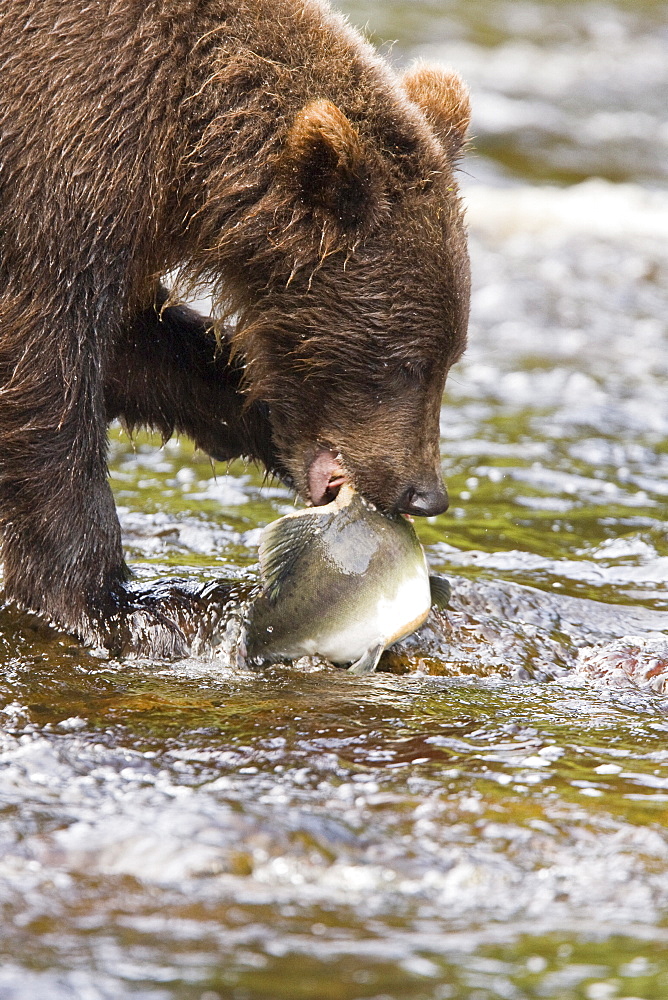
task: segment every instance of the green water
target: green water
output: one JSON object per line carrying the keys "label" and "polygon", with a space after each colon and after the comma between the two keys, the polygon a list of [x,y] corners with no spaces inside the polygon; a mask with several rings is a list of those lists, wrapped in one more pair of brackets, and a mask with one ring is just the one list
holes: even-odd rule
{"label": "green water", "polygon": [[[384,657],[381,672],[363,680],[316,661],[254,670],[233,669],[221,648],[171,665],[105,659],[12,607],[0,610],[0,999],[23,1000],[661,1000],[668,995],[668,586],[668,405],[668,256],[663,133],[651,124],[661,111],[668,63],[665,6],[657,3],[359,3],[346,8],[381,40],[399,39],[391,55],[399,64],[416,53],[462,65],[479,105],[475,153],[465,175],[474,277],[470,349],[450,378],[442,411],[442,457],[452,505],[446,516],[416,524],[431,564],[453,582],[452,610]],[[291,493],[242,463],[216,468],[186,443],[129,437],[113,428],[109,463],[128,556],[137,579],[252,580],[261,526],[294,508]],[[569,188],[563,182],[594,174],[603,179]]]}

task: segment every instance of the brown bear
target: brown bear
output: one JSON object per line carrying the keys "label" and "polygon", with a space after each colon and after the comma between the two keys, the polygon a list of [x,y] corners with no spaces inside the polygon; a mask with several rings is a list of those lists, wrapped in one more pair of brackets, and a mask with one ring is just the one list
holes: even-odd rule
{"label": "brown bear", "polygon": [[[6,598],[45,616],[89,643],[118,644],[151,656],[183,652],[183,636],[169,607],[128,592],[119,525],[107,479],[106,430],[111,419],[188,435],[217,460],[243,455],[258,460],[311,503],[327,502],[345,478],[382,510],[432,516],[448,506],[439,468],[439,407],[447,371],[464,349],[469,299],[468,259],[461,207],[453,174],[469,120],[467,93],[457,76],[418,65],[401,78],[322,0],[0,0],[0,515]],[[168,296],[159,281],[169,271],[180,289],[208,284],[220,315],[235,319],[221,331]]]}

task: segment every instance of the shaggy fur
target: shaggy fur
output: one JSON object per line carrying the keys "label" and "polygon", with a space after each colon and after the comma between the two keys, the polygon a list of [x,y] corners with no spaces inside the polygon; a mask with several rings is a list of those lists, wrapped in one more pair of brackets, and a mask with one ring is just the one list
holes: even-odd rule
{"label": "shaggy fur", "polygon": [[[384,509],[436,512],[445,506],[438,461],[438,413],[445,375],[464,347],[468,307],[468,258],[453,169],[468,125],[468,100],[458,77],[419,66],[402,82],[346,22],[317,0],[0,0],[0,521],[7,597],[58,622],[88,641],[112,643],[113,624],[137,613],[137,598],[128,598],[119,527],[106,475],[106,425],[111,418],[187,434],[217,459],[243,455],[260,460],[308,499],[308,468],[322,447],[339,452],[347,474],[365,495]],[[236,315],[236,325],[217,347],[209,325],[189,310],[168,303],[158,279],[169,271],[178,275],[177,289],[211,284],[220,316]],[[147,639],[133,645],[147,653],[179,651],[180,628],[153,604],[144,608]]]}

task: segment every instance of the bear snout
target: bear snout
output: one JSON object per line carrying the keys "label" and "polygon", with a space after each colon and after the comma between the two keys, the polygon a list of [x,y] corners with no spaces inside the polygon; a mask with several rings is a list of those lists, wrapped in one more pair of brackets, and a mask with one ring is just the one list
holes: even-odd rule
{"label": "bear snout", "polygon": [[436,516],[443,513],[448,509],[449,501],[447,491],[443,483],[439,482],[430,488],[409,486],[401,496],[397,506],[397,512],[414,516]]}
{"label": "bear snout", "polygon": [[313,506],[322,506],[334,500],[344,483],[352,482],[366,498],[388,513],[416,516],[436,516],[445,512],[449,505],[447,490],[439,475],[419,477],[402,482],[396,478],[396,470],[376,468],[366,468],[367,476],[347,472],[342,453],[321,444],[316,450],[308,465],[306,479],[308,498]]}

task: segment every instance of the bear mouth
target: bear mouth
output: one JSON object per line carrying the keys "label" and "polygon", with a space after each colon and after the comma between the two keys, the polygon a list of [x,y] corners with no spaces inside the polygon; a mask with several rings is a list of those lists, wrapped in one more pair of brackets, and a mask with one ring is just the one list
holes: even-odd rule
{"label": "bear mouth", "polygon": [[337,496],[342,486],[348,481],[348,476],[343,466],[341,454],[328,447],[321,446],[317,451],[308,468],[307,479],[309,500],[312,506],[321,506],[332,502]]}

